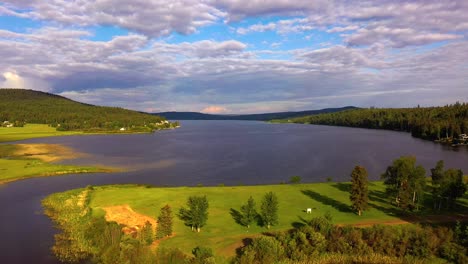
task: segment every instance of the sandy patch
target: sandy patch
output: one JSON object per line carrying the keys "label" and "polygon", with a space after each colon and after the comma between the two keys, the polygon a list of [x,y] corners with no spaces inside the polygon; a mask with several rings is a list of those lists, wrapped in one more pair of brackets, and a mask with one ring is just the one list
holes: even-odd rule
{"label": "sandy patch", "polygon": [[148,216],[135,212],[130,206],[126,205],[120,205],[118,206],[113,206],[101,208],[106,212],[105,217],[106,221],[114,221],[118,223],[127,226],[123,230],[130,233],[133,231],[138,230],[144,226],[147,221],[149,221],[155,230],[157,224],[156,220]]}
{"label": "sandy patch", "polygon": [[18,150],[14,152],[14,156],[27,157],[27,158],[38,159],[45,162],[53,162],[68,159],[72,159],[84,156],[85,154],[75,152],[73,149],[57,144],[16,144]]}

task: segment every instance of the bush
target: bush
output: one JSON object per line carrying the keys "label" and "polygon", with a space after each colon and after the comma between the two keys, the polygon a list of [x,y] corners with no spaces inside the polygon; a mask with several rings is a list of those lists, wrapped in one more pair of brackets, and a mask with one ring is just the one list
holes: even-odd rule
{"label": "bush", "polygon": [[299,176],[292,176],[289,181],[289,183],[293,184],[297,184],[301,182],[301,177]]}

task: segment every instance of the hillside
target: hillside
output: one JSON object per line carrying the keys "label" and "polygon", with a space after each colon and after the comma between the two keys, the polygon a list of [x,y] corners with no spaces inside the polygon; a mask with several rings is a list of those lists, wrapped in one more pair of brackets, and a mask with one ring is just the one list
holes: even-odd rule
{"label": "hillside", "polygon": [[309,124],[314,124],[355,127],[378,129],[385,129],[410,132],[415,137],[431,140],[439,140],[454,143],[463,143],[468,140],[463,140],[464,134],[468,134],[468,103],[458,103],[439,107],[425,107],[385,109],[374,108],[366,109],[358,109],[334,113],[307,116],[291,119],[293,120],[278,120],[274,122],[289,122]]}
{"label": "hillside", "polygon": [[21,126],[25,123],[46,124],[53,126],[62,131],[72,130],[89,131],[110,131],[119,130],[124,127],[126,131],[145,131],[155,129],[160,122],[164,120],[162,117],[115,107],[107,107],[97,106],[81,103],[56,95],[32,90],[14,89],[0,89],[0,120],[1,124],[8,125]]}
{"label": "hillside", "polygon": [[330,113],[353,109],[357,107],[349,106],[340,108],[329,108],[318,110],[312,110],[293,112],[283,112],[267,113],[257,114],[235,115],[221,115],[207,114],[196,112],[167,112],[156,113],[154,114],[162,116],[167,119],[172,120],[249,120],[266,121],[274,119],[282,119],[298,117],[310,115],[314,115],[324,113]]}

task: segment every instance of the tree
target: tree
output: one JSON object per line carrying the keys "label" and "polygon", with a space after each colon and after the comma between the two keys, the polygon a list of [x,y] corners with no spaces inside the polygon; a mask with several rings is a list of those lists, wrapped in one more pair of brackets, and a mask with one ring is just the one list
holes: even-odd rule
{"label": "tree", "polygon": [[156,234],[156,238],[160,239],[161,238],[172,235],[172,228],[173,222],[172,210],[170,206],[166,205],[160,209],[160,214],[158,217],[158,225]]}
{"label": "tree", "polygon": [[214,256],[211,248],[203,247],[198,246],[192,250],[192,254],[194,255],[194,258],[192,262],[190,263],[197,264],[204,264],[215,263],[214,258]]}
{"label": "tree", "polygon": [[269,193],[266,193],[263,199],[261,206],[261,218],[263,222],[264,225],[266,225],[268,229],[273,225],[277,224],[278,222],[278,199],[276,195],[272,192],[267,192]]}
{"label": "tree", "polygon": [[351,174],[351,184],[350,199],[352,203],[352,208],[357,211],[359,216],[361,216],[362,211],[368,209],[368,174],[365,168],[361,166],[356,166]]}
{"label": "tree", "polygon": [[147,220],[145,224],[139,233],[140,242],[145,245],[150,245],[153,241],[154,236],[152,224],[148,221]]}
{"label": "tree", "polygon": [[442,195],[440,185],[442,179],[444,175],[444,162],[445,161],[442,160],[438,161],[435,167],[431,169],[432,189],[432,194],[434,205],[434,210],[438,206],[439,211],[440,209],[442,200],[441,195]]}
{"label": "tree", "polygon": [[422,198],[423,192],[425,185],[425,169],[421,166],[416,166],[416,157],[407,156],[405,157],[401,157],[393,161],[392,165],[388,167],[384,174],[381,176],[386,186],[386,193],[395,200],[396,205],[404,210],[417,208],[419,203]]}
{"label": "tree", "polygon": [[463,180],[463,172],[458,169],[449,169],[443,173],[444,175],[440,183],[442,196],[447,199],[447,206],[453,206],[458,198],[462,197],[466,191],[467,187]]}
{"label": "tree", "polygon": [[255,202],[251,195],[250,197],[245,205],[241,206],[240,210],[242,215],[241,214],[240,223],[243,225],[248,227],[246,228],[249,228],[251,223],[253,223],[257,217],[258,213],[256,211],[255,206]]}
{"label": "tree", "polygon": [[184,221],[187,226],[191,226],[192,231],[197,230],[195,231],[200,232],[202,227],[205,225],[208,218],[208,209],[209,205],[206,196],[190,196],[187,201],[187,205],[188,209],[182,207],[179,212],[179,217]]}
{"label": "tree", "polygon": [[301,177],[299,176],[292,176],[289,181],[291,184],[297,184],[301,182]]}

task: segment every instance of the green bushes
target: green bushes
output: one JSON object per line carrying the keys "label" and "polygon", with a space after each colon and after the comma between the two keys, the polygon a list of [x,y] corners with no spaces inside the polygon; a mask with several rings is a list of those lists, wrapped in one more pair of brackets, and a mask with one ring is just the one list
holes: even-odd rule
{"label": "green bushes", "polygon": [[[298,263],[311,261],[328,254],[344,259],[335,263],[346,263],[345,259],[349,259],[353,256],[372,256],[376,259],[368,263],[388,263],[403,262],[416,263],[423,260],[442,258],[454,263],[467,263],[467,249],[449,227],[437,227],[413,225],[389,226],[382,226],[378,225],[367,228],[346,227],[334,226],[324,217],[318,217],[310,221],[307,225],[284,232],[269,234],[253,239],[251,243],[240,250],[240,255],[235,259],[236,263],[271,263],[296,261]],[[381,262],[377,260],[386,260]]]}

